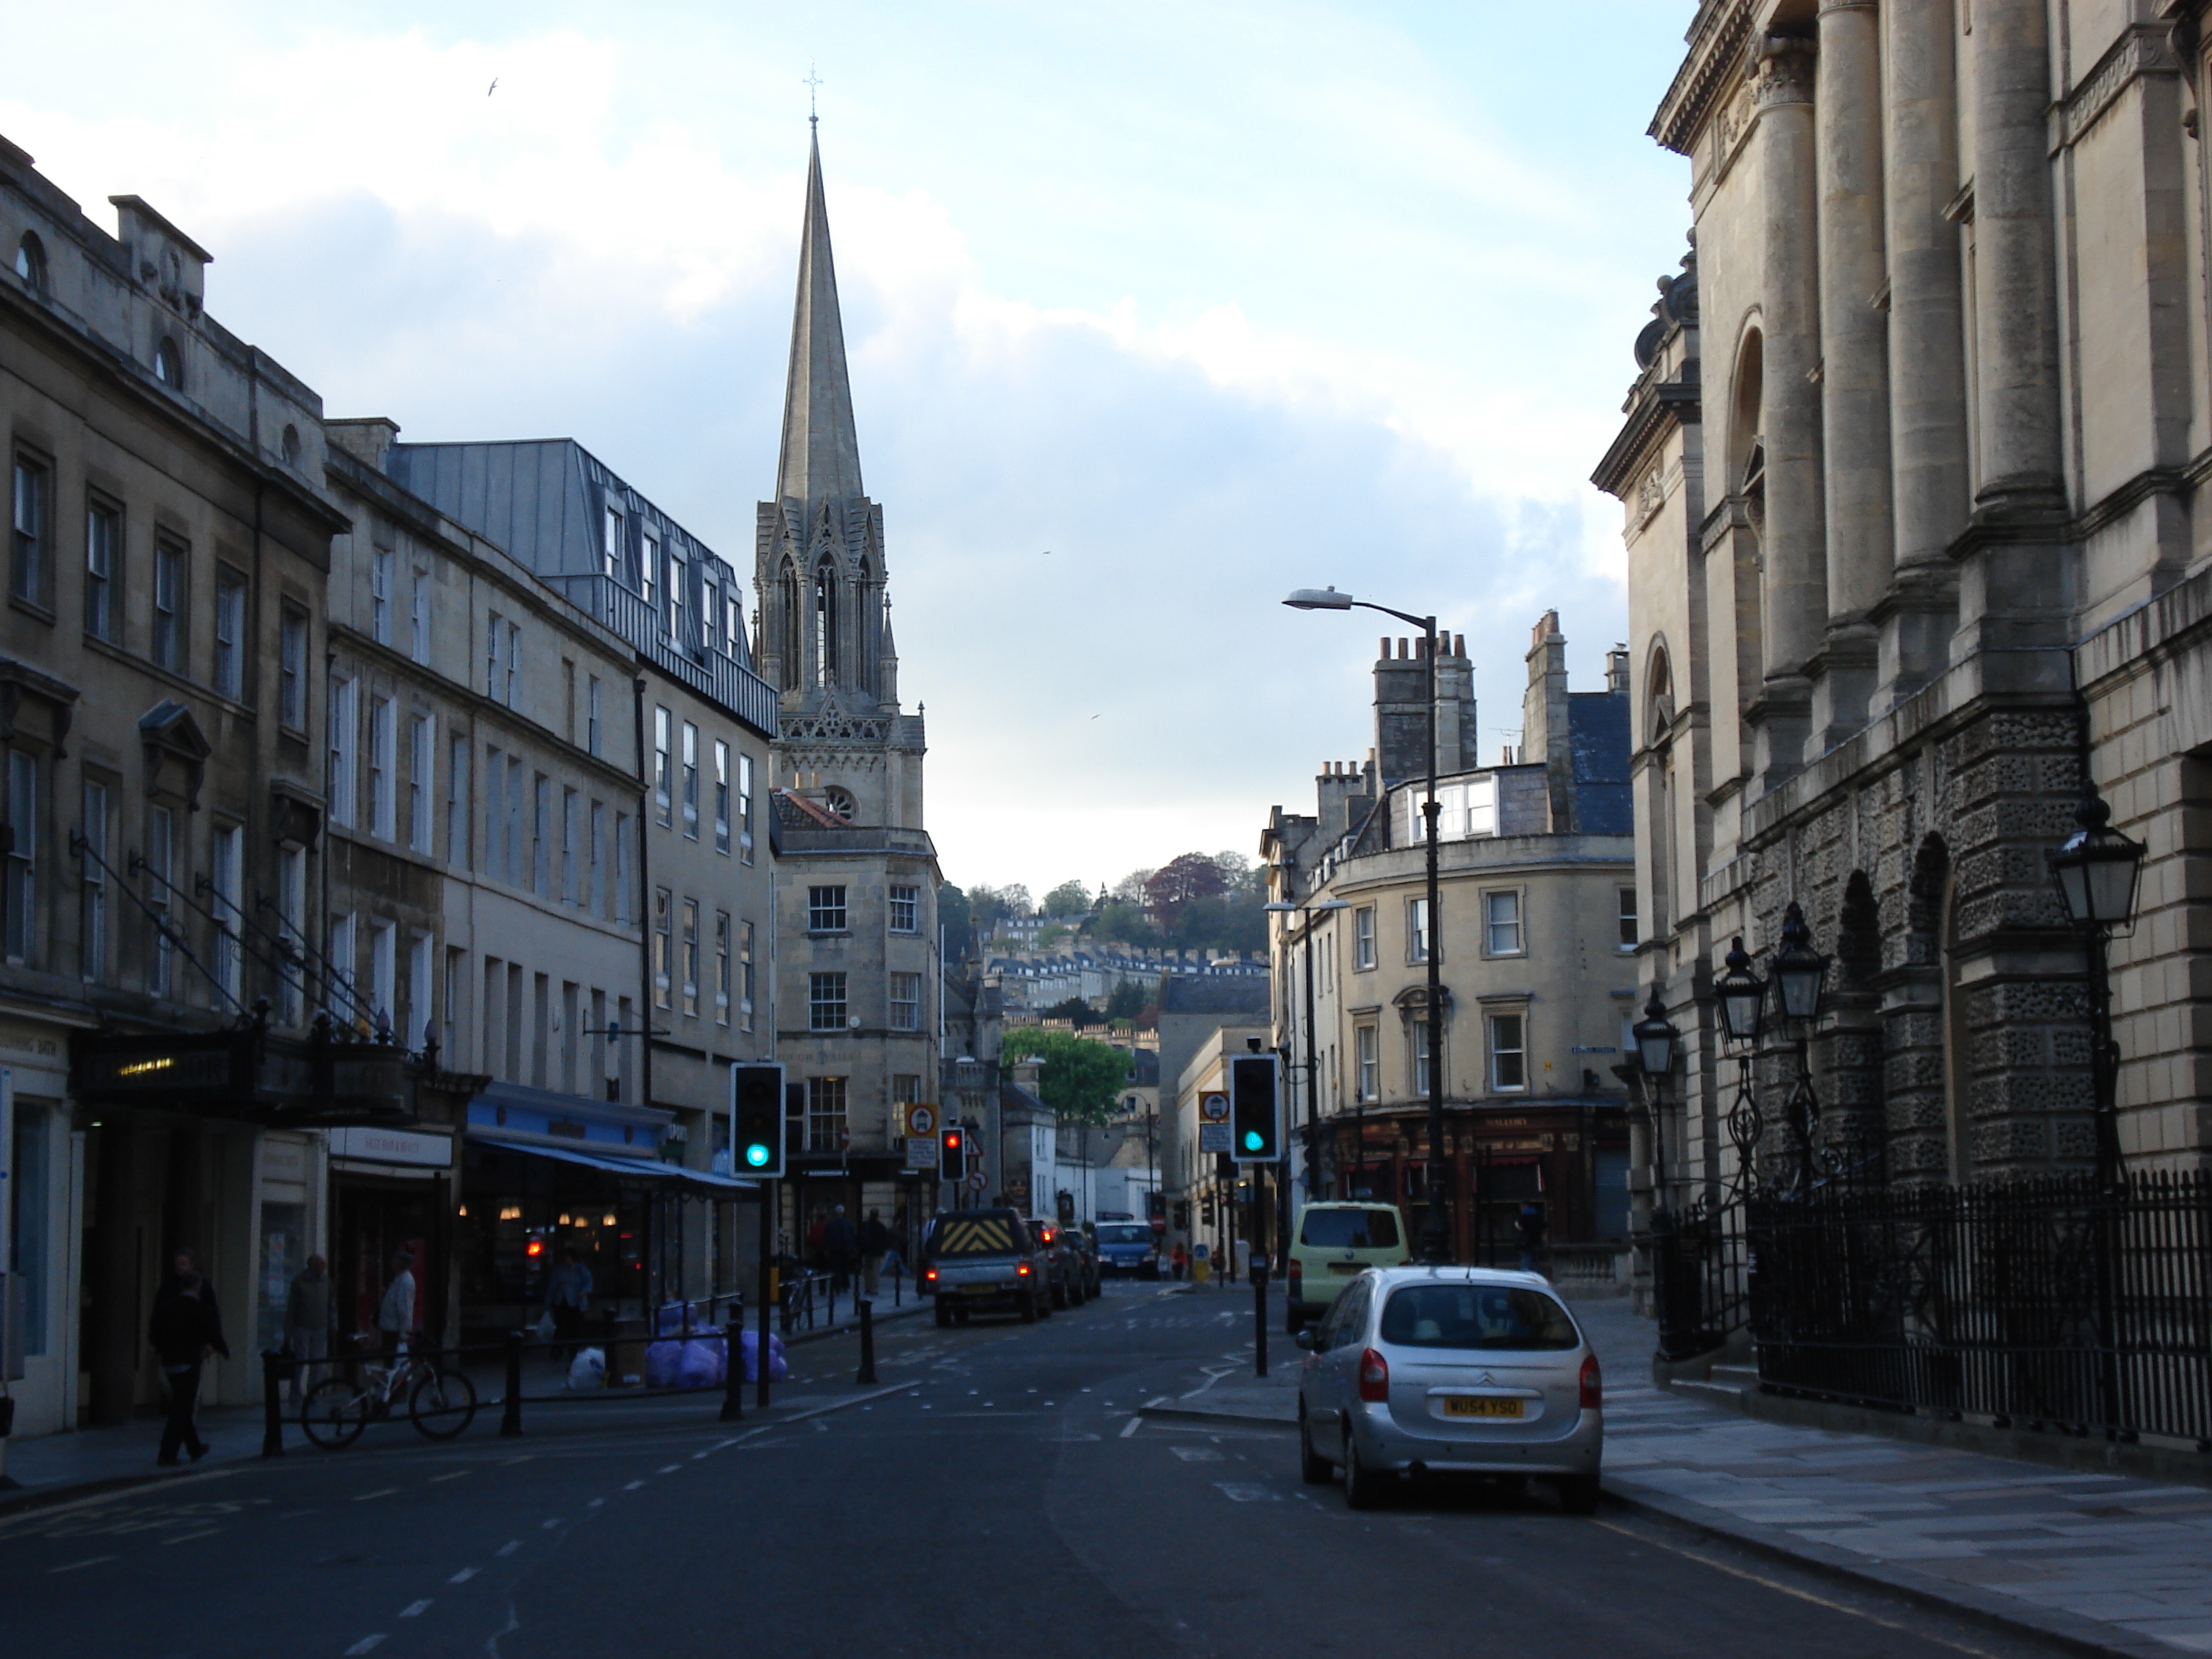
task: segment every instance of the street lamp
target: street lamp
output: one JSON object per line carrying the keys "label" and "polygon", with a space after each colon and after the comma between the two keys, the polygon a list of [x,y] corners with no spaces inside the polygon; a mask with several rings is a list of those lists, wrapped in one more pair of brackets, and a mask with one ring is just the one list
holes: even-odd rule
{"label": "street lamp", "polygon": [[2111,809],[2090,781],[2076,811],[2076,832],[2047,857],[2069,921],[2083,934],[2088,969],[2097,1172],[2100,1184],[2110,1187],[2120,1179],[2120,1155],[2117,1129],[2117,1090],[2119,1053],[2112,1031],[2108,964],[2109,942],[2113,931],[2132,924],[2143,844],[2110,827]]}
{"label": "street lamp", "polygon": [[1271,902],[1262,908],[1268,913],[1304,917],[1304,1034],[1305,1061],[1305,1184],[1309,1204],[1318,1199],[1317,1136],[1317,1060],[1316,1042],[1312,940],[1314,915],[1338,912],[1352,908],[1347,901],[1333,898],[1304,907],[1286,902]]}
{"label": "street lamp", "polygon": [[1656,983],[1644,1010],[1645,1018],[1631,1029],[1638,1059],[1646,1081],[1647,1099],[1653,1130],[1653,1165],[1660,1218],[1665,1218],[1666,1209],[1662,1118],[1664,1102],[1663,1083],[1672,1072],[1680,1045],[1680,1032],[1666,1018],[1666,1006]]}
{"label": "street lamp", "polygon": [[1813,1148],[1819,1109],[1809,1067],[1808,1048],[1811,1029],[1817,1018],[1823,982],[1830,960],[1813,947],[1810,931],[1798,902],[1793,900],[1786,908],[1778,947],[1771,957],[1770,976],[1782,1014],[1791,1027],[1796,1048],[1796,1076],[1791,1095],[1792,1116],[1799,1135],[1798,1161],[1801,1194],[1809,1195],[1813,1181]]}
{"label": "street lamp", "polygon": [[1439,805],[1437,796],[1437,633],[1435,616],[1417,616],[1340,592],[1332,587],[1296,590],[1281,602],[1300,611],[1346,611],[1358,606],[1385,614],[1424,630],[1426,678],[1425,907],[1426,1010],[1428,1024],[1428,1114],[1427,1202],[1421,1240],[1422,1259],[1435,1265],[1449,1262],[1452,1252],[1443,1208],[1448,1179],[1444,1155],[1443,1008],[1439,886]]}
{"label": "street lamp", "polygon": [[1737,1044],[1756,1044],[1761,1034],[1767,985],[1752,969],[1752,960],[1744,947],[1741,937],[1737,935],[1725,960],[1726,971],[1715,984],[1723,1027],[1728,1040]]}

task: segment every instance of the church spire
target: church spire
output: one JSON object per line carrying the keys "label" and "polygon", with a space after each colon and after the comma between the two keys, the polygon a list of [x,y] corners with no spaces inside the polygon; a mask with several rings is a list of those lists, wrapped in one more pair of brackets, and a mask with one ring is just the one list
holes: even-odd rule
{"label": "church spire", "polygon": [[819,157],[818,133],[811,142],[777,488],[778,497],[811,502],[864,495]]}

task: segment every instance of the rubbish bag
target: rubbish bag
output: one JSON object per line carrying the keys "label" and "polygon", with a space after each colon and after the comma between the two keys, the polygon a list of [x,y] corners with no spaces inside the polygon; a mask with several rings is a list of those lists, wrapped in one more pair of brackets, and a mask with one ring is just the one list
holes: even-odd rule
{"label": "rubbish bag", "polygon": [[667,1345],[675,1354],[673,1386],[681,1389],[703,1389],[725,1387],[726,1378],[726,1345],[720,1334],[696,1338],[678,1345]]}
{"label": "rubbish bag", "polygon": [[570,1389],[581,1391],[604,1389],[606,1384],[606,1358],[602,1348],[593,1346],[584,1348],[576,1354],[570,1366],[567,1385]]}
{"label": "rubbish bag", "polygon": [[550,1341],[554,1338],[556,1329],[556,1322],[551,1310],[549,1306],[542,1314],[533,1328],[534,1334],[540,1341]]}
{"label": "rubbish bag", "polygon": [[[757,1332],[747,1329],[741,1336],[741,1352],[746,1382],[758,1381]],[[785,1381],[788,1373],[781,1335],[771,1333],[769,1363],[769,1376],[771,1382]]]}

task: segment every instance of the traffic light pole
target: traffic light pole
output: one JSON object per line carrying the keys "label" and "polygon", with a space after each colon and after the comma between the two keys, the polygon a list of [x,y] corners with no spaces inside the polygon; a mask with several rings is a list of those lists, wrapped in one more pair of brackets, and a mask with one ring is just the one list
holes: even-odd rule
{"label": "traffic light pole", "polygon": [[[757,1406],[765,1409],[770,1402],[770,1347],[775,1271],[773,1255],[775,1218],[778,1207],[779,1183],[771,1180],[761,1182],[758,1284],[758,1331],[757,1353]],[[727,1363],[742,1367],[741,1340]]]}
{"label": "traffic light pole", "polygon": [[1251,1277],[1255,1295],[1255,1376],[1264,1379],[1268,1374],[1267,1298],[1268,1275],[1268,1261],[1263,1249],[1264,1231],[1261,1219],[1266,1214],[1266,1200],[1262,1199],[1261,1183],[1265,1181],[1264,1166],[1254,1165],[1254,1237],[1251,1255]]}

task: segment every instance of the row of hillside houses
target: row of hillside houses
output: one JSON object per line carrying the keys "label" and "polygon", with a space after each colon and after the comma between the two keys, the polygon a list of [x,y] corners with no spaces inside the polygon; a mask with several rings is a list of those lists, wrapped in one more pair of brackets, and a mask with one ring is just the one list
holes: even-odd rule
{"label": "row of hillside houses", "polygon": [[839,1200],[915,1225],[937,1202],[934,1176],[905,1172],[902,1103],[936,1100],[945,977],[936,948],[937,859],[921,817],[921,724],[898,708],[878,508],[861,490],[817,157],[811,173],[777,499],[762,505],[750,632],[738,568],[576,441],[407,444],[392,421],[326,419],[317,393],[204,309],[207,252],[140,198],[116,197],[112,234],[0,140],[0,421],[12,475],[6,611],[0,620],[0,1156],[7,1173],[3,1368],[20,1435],[122,1418],[157,1398],[145,1319],[174,1249],[195,1249],[225,1310],[234,1354],[210,1378],[218,1401],[257,1395],[256,1349],[278,1342],[287,1285],[312,1252],[329,1258],[343,1334],[368,1328],[398,1259],[413,1266],[418,1328],[452,1341],[534,1318],[551,1261],[573,1247],[593,1271],[600,1315],[635,1318],[665,1297],[726,1295],[750,1280],[756,1187],[728,1171],[728,1064],[780,1056],[789,1068],[798,1178],[783,1183],[785,1228]]}
{"label": "row of hillside houses", "polygon": [[998,979],[1010,1009],[1042,1010],[1073,998],[1099,1004],[1126,983],[1137,985],[1149,998],[1156,996],[1163,975],[1182,974],[1230,977],[1265,977],[1268,969],[1264,962],[1225,957],[1186,962],[1171,954],[1076,951],[1038,956],[993,956],[986,963],[986,970]]}

